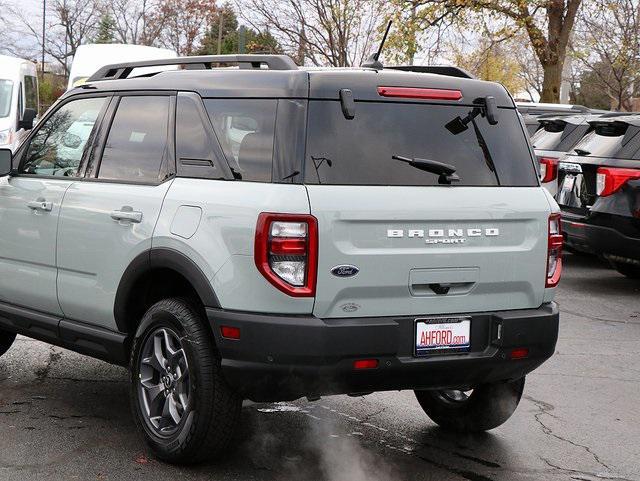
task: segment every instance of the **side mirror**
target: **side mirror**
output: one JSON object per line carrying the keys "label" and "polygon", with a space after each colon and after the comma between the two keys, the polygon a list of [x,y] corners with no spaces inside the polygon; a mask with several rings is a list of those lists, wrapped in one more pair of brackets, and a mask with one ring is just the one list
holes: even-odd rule
{"label": "side mirror", "polygon": [[0,149],[0,177],[9,175],[12,170],[12,153],[10,149]]}
{"label": "side mirror", "polygon": [[30,108],[26,108],[23,113],[23,117],[18,123],[18,130],[22,129],[27,130],[31,130],[33,127],[34,121],[37,115],[37,110]]}

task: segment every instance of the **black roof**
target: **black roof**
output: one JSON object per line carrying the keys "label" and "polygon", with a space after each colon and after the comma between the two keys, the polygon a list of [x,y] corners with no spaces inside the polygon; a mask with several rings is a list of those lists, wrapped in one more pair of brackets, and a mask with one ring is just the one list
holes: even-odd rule
{"label": "black roof", "polygon": [[[351,89],[356,100],[389,100],[380,96],[376,90],[380,86],[414,87],[461,90],[463,97],[458,103],[469,106],[479,97],[494,96],[499,107],[514,107],[513,100],[504,87],[496,83],[435,73],[424,73],[386,69],[378,70],[367,68],[298,68],[281,59],[278,64],[281,68],[261,68],[258,64],[263,63],[261,56],[253,55],[249,61],[242,56],[231,56],[222,61],[220,56],[175,59],[114,65],[104,67],[94,74],[87,83],[68,92],[65,96],[74,95],[88,90],[109,91],[128,91],[151,90],[186,91],[196,92],[204,98],[227,97],[261,98],[260,97],[338,99],[340,89]],[[188,61],[187,69],[166,70],[154,74],[129,78],[129,74],[137,67],[148,67],[152,65],[179,65]],[[238,63],[239,68],[211,68],[206,62],[224,64]],[[195,65],[202,66],[197,71],[189,67]],[[428,100],[434,104],[440,101]]]}

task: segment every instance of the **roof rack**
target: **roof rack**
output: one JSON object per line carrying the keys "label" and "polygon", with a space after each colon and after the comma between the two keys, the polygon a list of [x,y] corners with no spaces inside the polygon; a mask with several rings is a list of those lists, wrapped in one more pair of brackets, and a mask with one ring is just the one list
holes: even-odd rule
{"label": "roof rack", "polygon": [[385,66],[385,68],[406,71],[436,74],[454,77],[474,79],[477,78],[465,70],[459,67],[447,65],[417,66],[418,65],[400,65],[396,66]]}
{"label": "roof rack", "polygon": [[270,70],[298,70],[297,66],[290,57],[283,55],[241,54],[237,55],[216,55],[181,57],[153,60],[140,61],[106,65],[94,73],[88,80],[88,82],[104,80],[118,80],[128,78],[132,71],[137,68],[162,66],[181,65],[186,66],[187,69],[211,69],[213,64],[238,64],[241,68],[260,69],[262,65],[266,65]]}
{"label": "roof rack", "polygon": [[603,114],[599,117],[602,118],[607,118],[622,117],[634,115],[638,115],[638,113],[636,112],[609,112],[604,114]]}

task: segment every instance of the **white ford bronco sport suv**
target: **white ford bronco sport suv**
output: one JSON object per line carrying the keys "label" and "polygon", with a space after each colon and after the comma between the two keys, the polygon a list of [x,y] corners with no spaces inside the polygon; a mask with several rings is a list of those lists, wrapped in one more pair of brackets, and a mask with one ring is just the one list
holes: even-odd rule
{"label": "white ford bronco sport suv", "polygon": [[[539,184],[533,154],[512,98],[503,87],[435,68],[426,73],[380,68],[304,70],[284,56],[238,55],[182,58],[107,66],[61,98],[14,154],[0,150],[0,354],[21,334],[130,368],[132,412],[147,442],[158,457],[169,462],[193,462],[219,456],[238,426],[242,400],[282,401],[336,394],[411,389],[429,417],[444,428],[462,431],[484,431],[504,423],[515,410],[523,392],[525,376],[552,355],[557,339],[559,315],[553,297],[560,276],[562,238],[556,204]],[[179,65],[183,68],[135,78],[136,67]]]}

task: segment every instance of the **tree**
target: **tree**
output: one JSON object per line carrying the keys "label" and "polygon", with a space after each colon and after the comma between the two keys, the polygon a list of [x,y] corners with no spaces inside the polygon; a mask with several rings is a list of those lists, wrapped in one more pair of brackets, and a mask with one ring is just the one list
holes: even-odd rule
{"label": "tree", "polygon": [[[202,55],[209,54],[228,54],[237,52],[237,38],[238,22],[236,14],[231,5],[227,3],[215,10],[209,18],[209,25],[206,32],[201,41],[198,53]],[[220,48],[217,47],[220,42]]]}
{"label": "tree", "polygon": [[291,0],[274,2],[270,0],[240,0],[242,11],[251,12],[242,17],[258,31],[269,32],[301,65],[308,61],[314,65],[345,66],[359,65],[371,53],[373,40],[380,35],[378,28],[383,19],[380,13],[382,4],[381,0]]}
{"label": "tree", "polygon": [[[235,11],[228,3],[217,9],[210,19],[210,25],[202,39],[200,46],[197,53],[201,55],[224,54],[233,54],[239,52],[239,47],[240,29],[237,17]],[[269,31],[259,31],[252,28],[241,27],[244,28],[245,50],[246,53],[281,53],[282,49],[276,39],[271,35]]]}
{"label": "tree", "polygon": [[640,85],[640,6],[636,0],[593,0],[588,8],[583,8],[580,13],[580,22],[577,30],[578,40],[574,45],[572,54],[590,74],[585,76],[593,87],[597,88],[607,95],[618,110],[632,111],[632,99],[638,92]]}
{"label": "tree", "polygon": [[114,23],[114,32],[116,40],[121,43],[144,45],[150,46],[158,43],[158,39],[164,26],[165,18],[161,6],[161,0],[109,0],[106,9],[113,19]]}
{"label": "tree", "polygon": [[161,15],[164,20],[162,29],[160,33],[160,42],[176,51],[180,55],[192,55],[196,48],[197,40],[203,35],[204,31],[216,9],[215,4],[213,0],[164,0],[161,6]]}
{"label": "tree", "polygon": [[108,13],[104,13],[101,17],[98,25],[96,37],[94,38],[93,43],[101,44],[105,44],[114,43],[114,35],[115,23],[112,17]]}
{"label": "tree", "polygon": [[394,63],[413,64],[417,53],[420,52],[429,64],[443,51],[444,32],[449,31],[454,24],[459,25],[462,19],[455,14],[462,8],[453,4],[444,6],[428,0],[390,0],[386,5],[386,14],[385,19],[393,21],[393,27],[390,33],[385,46],[384,57]]}
{"label": "tree", "polygon": [[505,45],[491,42],[485,39],[481,44],[468,55],[460,51],[455,53],[454,58],[455,64],[466,69],[480,79],[485,80],[498,82],[502,84],[513,94],[523,91],[525,88],[525,83],[520,75],[520,67],[516,59],[510,55]]}
{"label": "tree", "polygon": [[524,30],[543,70],[542,102],[558,102],[563,68],[569,42],[581,0],[423,0],[420,5],[431,7],[431,16],[438,18],[442,16],[460,16],[464,14],[487,13],[497,18],[508,19],[512,24],[513,30]]}
{"label": "tree", "polygon": [[576,104],[584,105],[591,108],[597,109],[610,110],[612,101],[611,96],[607,94],[606,90],[602,88],[602,84],[601,80],[602,76],[607,76],[605,72],[600,73],[596,72],[600,69],[607,69],[607,65],[602,65],[594,64],[591,69],[583,69],[579,72],[574,80],[572,89],[573,93],[572,102]]}
{"label": "tree", "polygon": [[[46,25],[45,44],[45,53],[57,61],[65,70],[65,74],[68,75],[69,59],[74,56],[77,48],[96,36],[101,14],[101,6],[97,0],[54,0],[51,9],[52,14]],[[41,25],[22,10],[14,8],[12,12],[18,23],[18,29],[23,33],[31,37],[35,45],[41,45],[42,40]],[[32,52],[25,52],[25,54],[34,58],[38,55],[35,47]]]}

